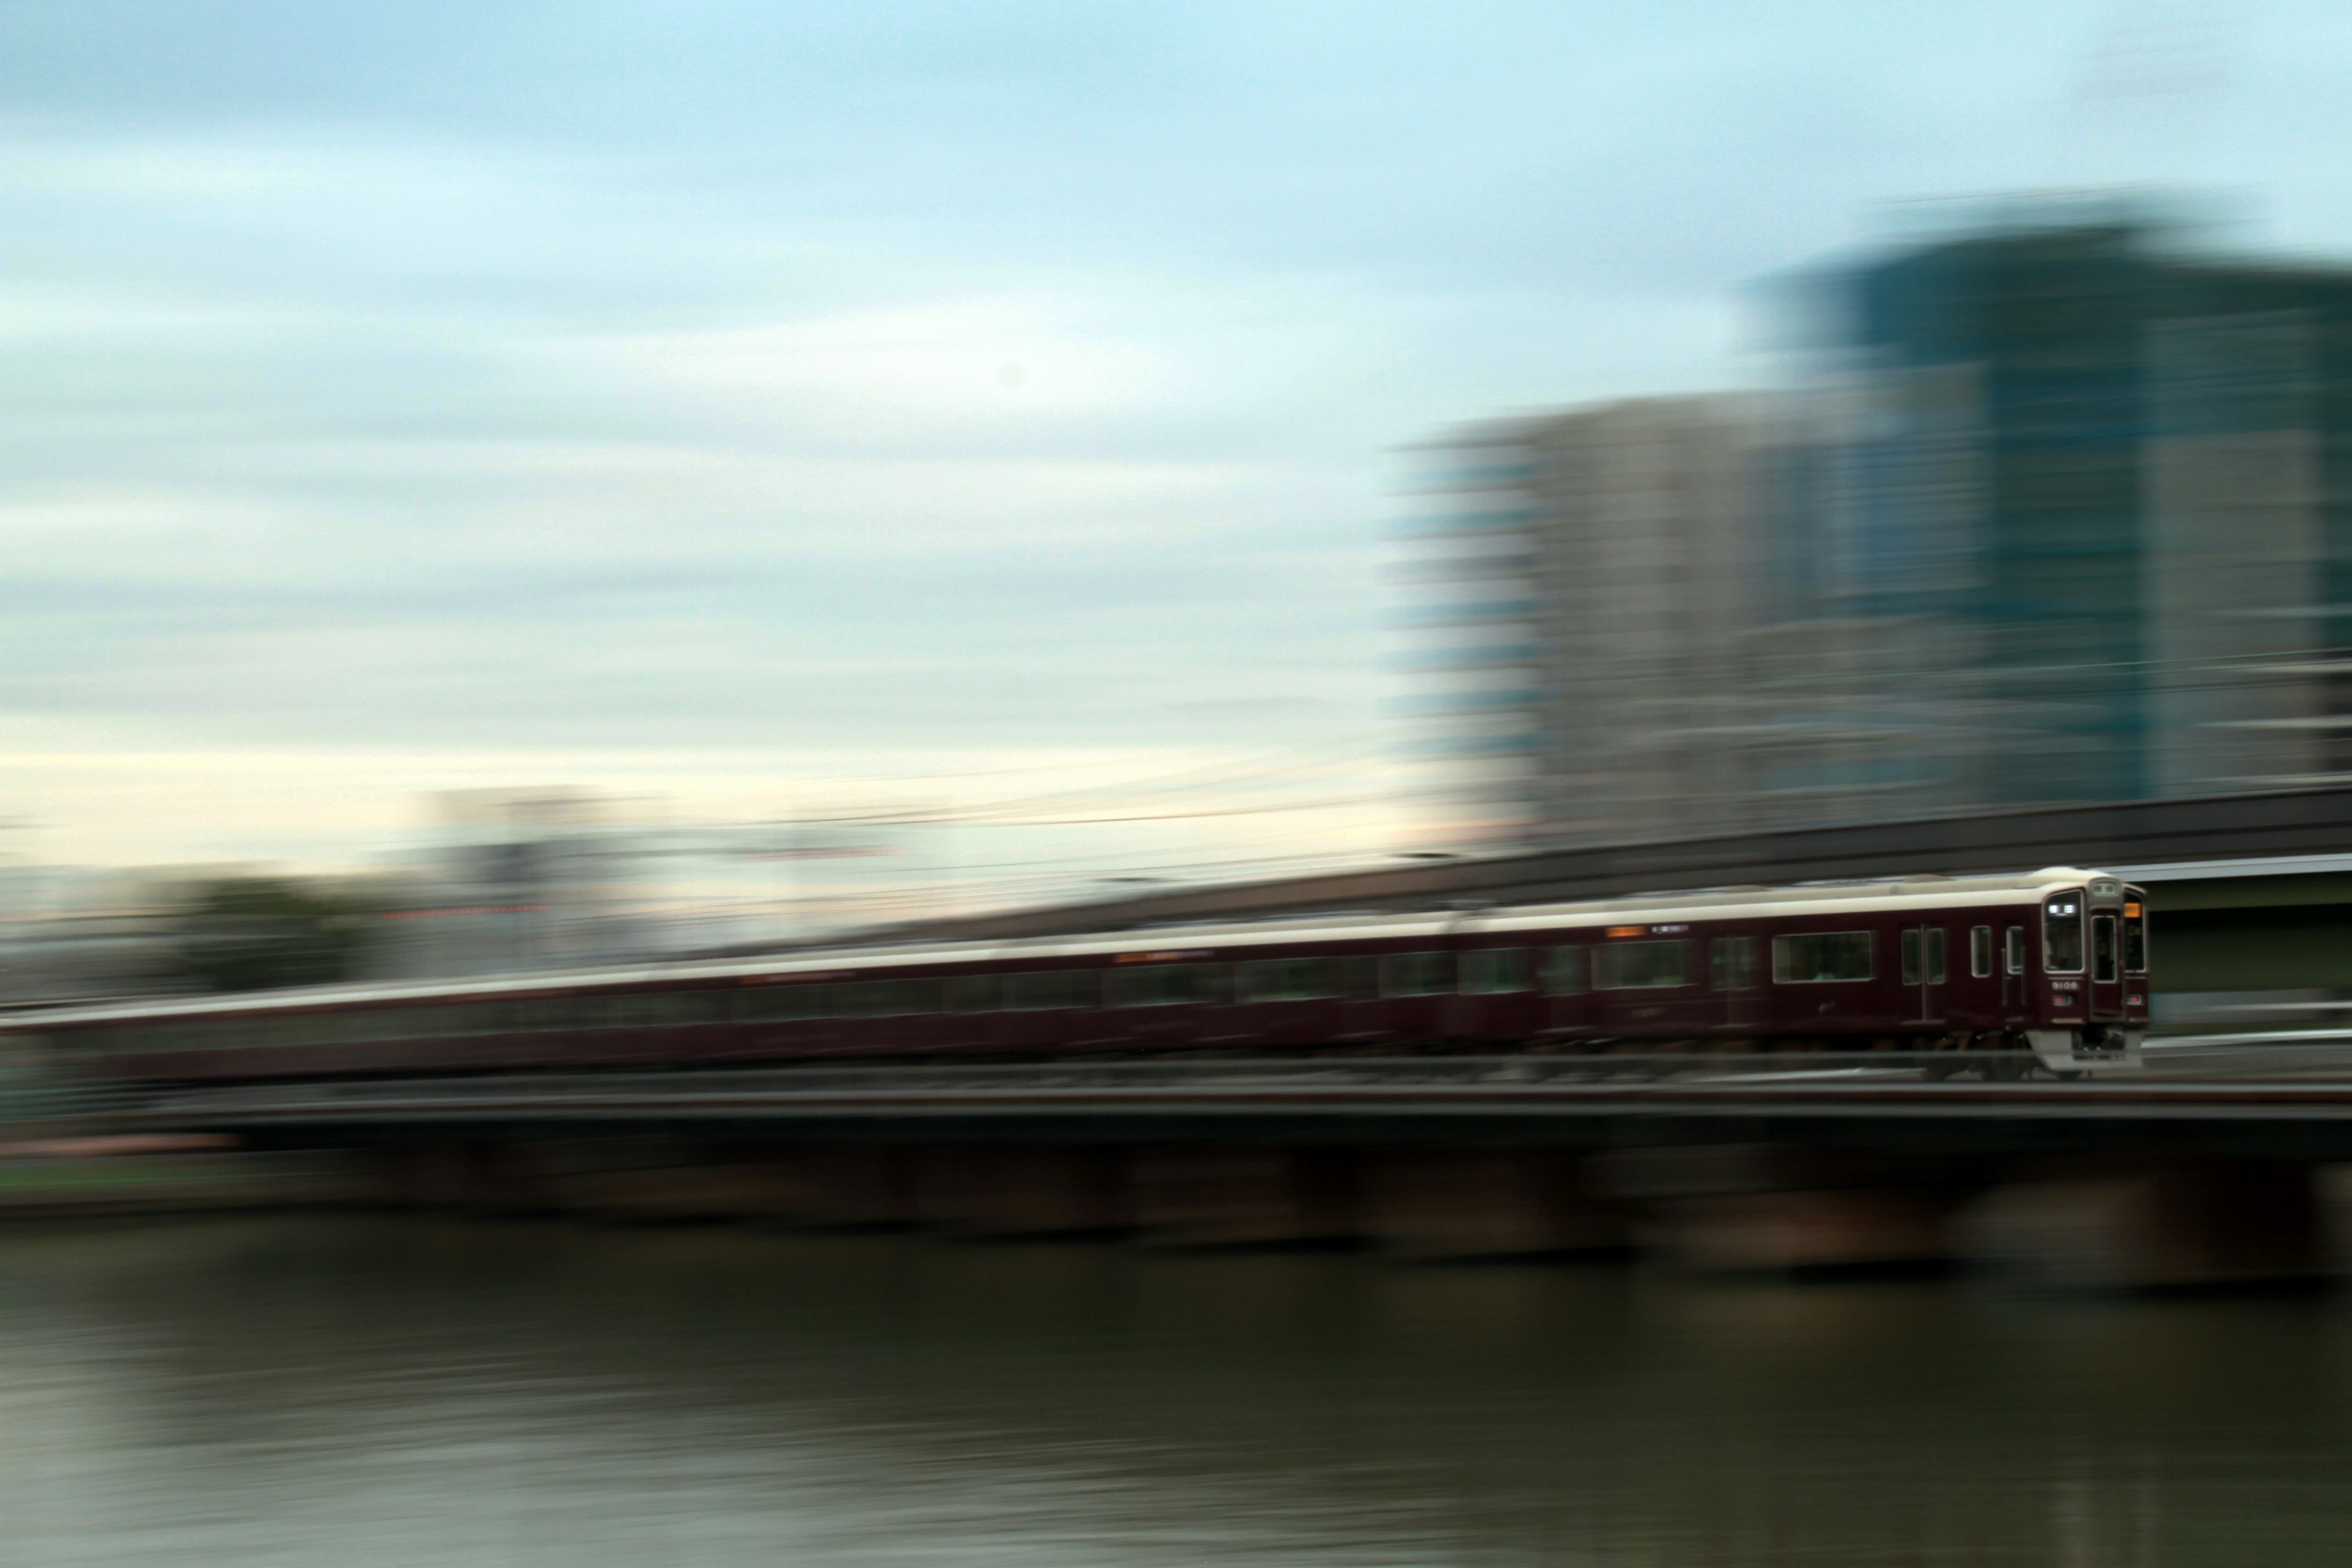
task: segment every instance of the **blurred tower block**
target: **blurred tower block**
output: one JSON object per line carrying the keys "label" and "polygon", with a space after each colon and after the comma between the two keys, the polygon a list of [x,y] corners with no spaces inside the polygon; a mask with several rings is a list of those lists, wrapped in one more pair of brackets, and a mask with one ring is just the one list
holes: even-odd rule
{"label": "blurred tower block", "polygon": [[2281,788],[2345,774],[2342,650],[2352,617],[2352,268],[2295,268],[2200,252],[2187,230],[2126,204],[2090,201],[1978,213],[1969,226],[1828,277],[1822,344],[1841,364],[1824,537],[1822,613],[1888,628],[1911,627],[1918,657],[1884,666],[1874,702],[1893,734],[1921,736],[1935,773],[1922,797],[1963,809]]}
{"label": "blurred tower block", "polygon": [[2352,269],[2282,265],[2199,249],[2189,227],[2132,202],[2095,196],[1973,207],[1870,258],[1811,274],[1795,337],[1815,358],[1806,384],[1780,398],[1652,398],[1473,426],[1424,448],[1426,510],[1408,531],[1421,749],[1451,773],[1457,842],[1569,847],[2042,805],[2271,790],[2352,780]]}
{"label": "blurred tower block", "polygon": [[1732,832],[1747,824],[1740,750],[1742,642],[1759,616],[1756,518],[1764,426],[1757,409],[1738,398],[1701,397],[1633,401],[1471,428],[1430,449],[1426,489],[1436,502],[1411,530],[1409,576],[1420,593],[1409,620],[1421,643],[1410,658],[1430,687],[1415,702],[1428,753],[1453,770],[1473,837],[1552,844]]}

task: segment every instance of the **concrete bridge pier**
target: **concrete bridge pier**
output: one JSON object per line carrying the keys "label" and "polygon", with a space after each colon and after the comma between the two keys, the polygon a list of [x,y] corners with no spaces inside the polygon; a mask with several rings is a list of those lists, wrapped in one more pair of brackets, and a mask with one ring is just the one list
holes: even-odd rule
{"label": "concrete bridge pier", "polygon": [[903,1228],[921,1222],[922,1215],[915,1198],[914,1161],[910,1151],[887,1143],[813,1143],[783,1145],[763,1152],[761,1157],[776,1173],[778,1197],[770,1217],[815,1228],[856,1230]]}
{"label": "concrete bridge pier", "polygon": [[1538,1150],[1426,1147],[1366,1152],[1359,1173],[1361,1226],[1368,1237],[1394,1257],[1423,1260],[1622,1256],[1633,1239],[1624,1208],[1595,1187],[1585,1161],[1573,1154]]}
{"label": "concrete bridge pier", "polygon": [[2150,1290],[2285,1288],[2317,1283],[2332,1268],[2315,1171],[2305,1163],[2274,1160],[2175,1158],[2121,1173],[2049,1171],[1990,1191],[1964,1217],[1963,1231],[1971,1259],[2016,1279],[2053,1289]]}
{"label": "concrete bridge pier", "polygon": [[710,1151],[683,1149],[669,1155],[572,1173],[554,1184],[571,1212],[618,1222],[658,1225],[731,1222],[791,1215],[799,1189],[793,1170],[777,1163],[724,1149]]}
{"label": "concrete bridge pier", "polygon": [[1879,1275],[1936,1272],[1950,1267],[1959,1255],[1952,1217],[1981,1186],[1969,1172],[1942,1163],[1749,1144],[1618,1151],[1597,1160],[1603,1182],[1631,1210],[1633,1233],[1646,1255],[1670,1268],[1696,1273],[1811,1275]]}
{"label": "concrete bridge pier", "polygon": [[530,1214],[551,1212],[560,1206],[511,1145],[490,1142],[441,1142],[394,1145],[367,1151],[361,1156],[359,1189],[374,1202],[396,1208],[452,1210],[485,1213]]}
{"label": "concrete bridge pier", "polygon": [[1353,1244],[1364,1239],[1359,1215],[1356,1160],[1353,1150],[1264,1145],[1166,1145],[1132,1150],[1127,1164],[1134,1222],[1147,1244],[1182,1247],[1315,1247]]}
{"label": "concrete bridge pier", "polygon": [[1119,1150],[1090,1145],[1022,1146],[973,1145],[928,1148],[914,1152],[910,1163],[910,1204],[919,1222],[955,1235],[977,1238],[1110,1237],[1135,1228],[1128,1173]]}

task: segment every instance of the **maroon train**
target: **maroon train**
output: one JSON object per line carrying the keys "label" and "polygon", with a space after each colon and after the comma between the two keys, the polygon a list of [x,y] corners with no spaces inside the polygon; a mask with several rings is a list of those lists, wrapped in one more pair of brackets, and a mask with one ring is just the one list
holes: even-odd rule
{"label": "maroon train", "polygon": [[0,1029],[114,1078],[182,1082],[569,1067],[614,1068],[892,1057],[1021,1058],[1076,1054],[1577,1050],[1659,1045],[2009,1051],[1985,1068],[2037,1061],[2055,1071],[2137,1064],[2150,989],[2144,896],[2105,873],[2056,868],[2029,874],[1705,891],[1466,913],[1345,915],[1228,927],[1181,927],[1010,943],[905,945],[484,980],[364,984],[85,1007],[17,1016]]}

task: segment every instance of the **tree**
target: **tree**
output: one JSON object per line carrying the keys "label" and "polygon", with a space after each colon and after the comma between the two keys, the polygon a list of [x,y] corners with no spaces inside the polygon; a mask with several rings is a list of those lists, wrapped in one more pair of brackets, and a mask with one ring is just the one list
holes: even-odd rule
{"label": "tree", "polygon": [[194,988],[221,993],[331,983],[349,977],[358,964],[365,913],[351,901],[294,880],[257,877],[222,878],[196,887],[175,921],[175,965],[180,978]]}

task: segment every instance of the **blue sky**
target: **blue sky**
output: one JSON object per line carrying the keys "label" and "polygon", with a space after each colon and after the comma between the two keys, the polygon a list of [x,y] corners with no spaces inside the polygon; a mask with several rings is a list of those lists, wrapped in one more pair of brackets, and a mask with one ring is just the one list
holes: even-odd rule
{"label": "blue sky", "polygon": [[1386,803],[1381,533],[1397,510],[1398,449],[1451,423],[1544,405],[1769,380],[1759,282],[1852,250],[1907,202],[2148,179],[2227,192],[2262,246],[2352,255],[2352,195],[2340,177],[2352,16],[2292,8],[2032,4],[1076,5],[409,4],[0,3],[0,537],[7,546],[0,812],[34,825],[25,849],[51,858],[349,860],[399,837],[420,789],[557,782],[670,798],[685,815],[767,816],[882,790],[957,805],[1173,776],[1276,772],[1329,805],[1318,814],[1089,838],[1104,862],[1393,847],[1412,812]]}

